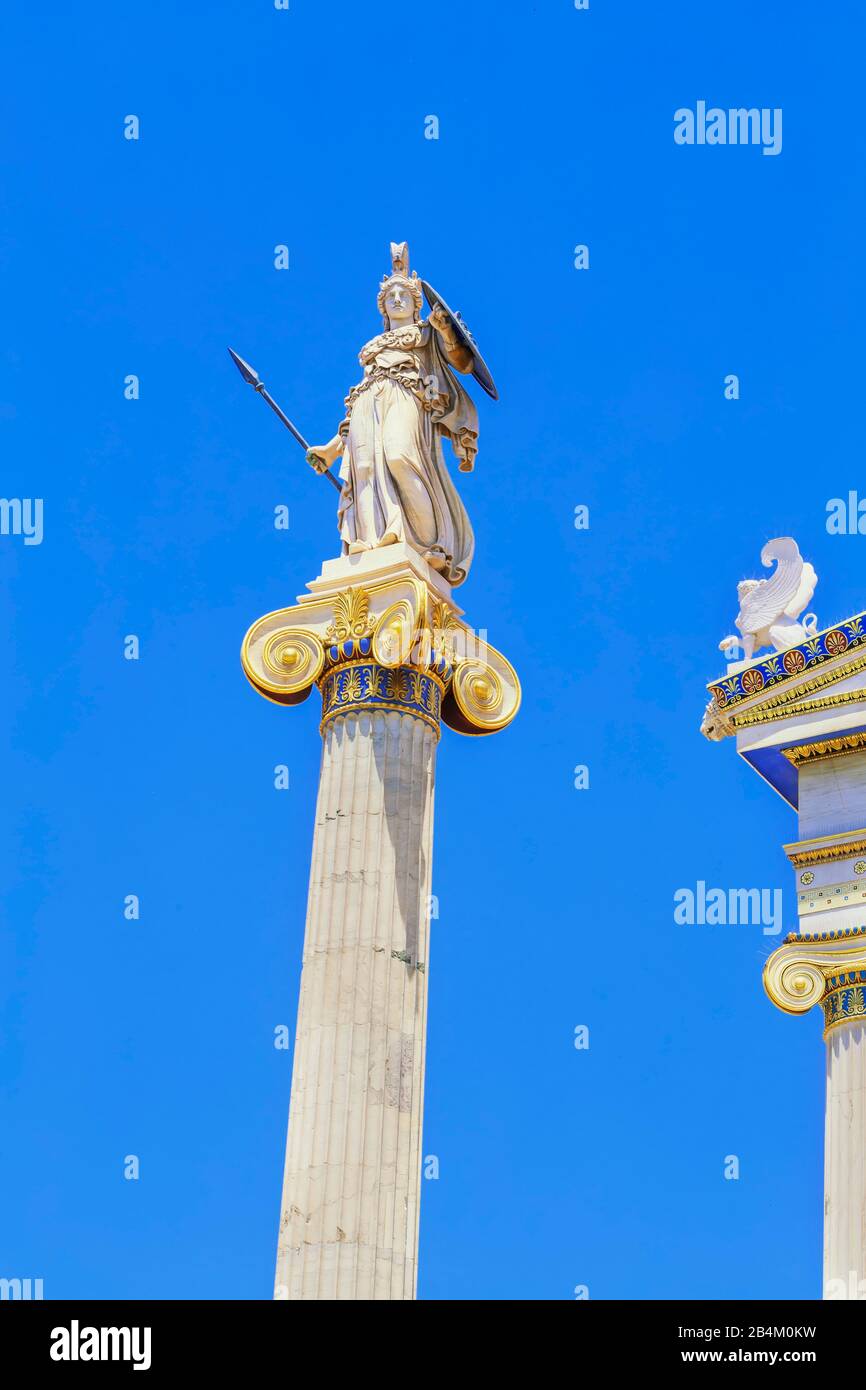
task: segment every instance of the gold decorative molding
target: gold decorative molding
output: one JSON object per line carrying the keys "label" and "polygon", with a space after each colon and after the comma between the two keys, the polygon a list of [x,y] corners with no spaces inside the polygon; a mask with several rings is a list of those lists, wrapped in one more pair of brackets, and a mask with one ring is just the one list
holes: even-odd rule
{"label": "gold decorative molding", "polygon": [[776,721],[783,717],[820,712],[853,704],[866,702],[866,687],[854,690],[811,700],[807,699],[793,701],[785,704],[782,714],[775,710],[769,711],[761,707],[741,715],[731,714],[730,721],[735,729],[758,726]]}
{"label": "gold decorative molding", "polygon": [[866,748],[866,732],[856,733],[836,736],[780,750],[785,758],[798,769],[804,765],[839,756]]}
{"label": "gold decorative molding", "polygon": [[444,602],[437,600],[432,605],[430,623],[434,647],[444,656],[446,660],[453,661],[455,636],[460,626],[453,612]]}
{"label": "gold decorative molding", "polygon": [[833,708],[843,707],[853,704],[866,702],[866,688],[858,688],[853,690],[813,699],[804,699],[793,702],[790,708],[797,713],[805,713],[818,712]]}
{"label": "gold decorative molding", "polygon": [[866,836],[846,842],[838,842],[814,849],[799,850],[793,847],[785,847],[785,851],[792,866],[799,869],[827,863],[842,861],[866,853]]}
{"label": "gold decorative molding", "polygon": [[824,944],[830,941],[855,938],[866,936],[866,926],[853,928],[848,927],[812,933],[798,932],[789,933],[785,939],[785,944],[816,942]]}
{"label": "gold decorative molding", "polygon": [[369,614],[370,594],[362,588],[352,588],[337,594],[333,600],[334,621],[327,628],[324,635],[326,642],[339,642],[352,638],[362,638],[370,636],[376,624]]}
{"label": "gold decorative molding", "polygon": [[828,686],[850,678],[866,669],[866,650],[849,661],[829,669],[821,669],[807,678],[790,677],[771,687],[777,692],[751,705],[748,711],[741,713],[726,710],[727,718],[737,727],[745,726],[751,716],[762,716],[755,719],[756,723],[770,722],[774,719],[783,717],[783,713],[770,715],[769,710],[786,710]]}

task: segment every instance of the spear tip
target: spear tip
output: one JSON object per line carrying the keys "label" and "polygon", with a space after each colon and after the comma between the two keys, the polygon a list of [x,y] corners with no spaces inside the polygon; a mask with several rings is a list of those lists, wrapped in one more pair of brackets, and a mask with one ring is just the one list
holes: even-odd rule
{"label": "spear tip", "polygon": [[260,383],[260,378],[254,369],[229,347],[228,350],[231,357],[245,381],[249,384],[257,387]]}

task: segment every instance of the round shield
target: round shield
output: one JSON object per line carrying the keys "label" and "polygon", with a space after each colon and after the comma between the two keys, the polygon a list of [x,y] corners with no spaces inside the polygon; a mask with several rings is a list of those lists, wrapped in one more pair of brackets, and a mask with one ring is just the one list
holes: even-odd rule
{"label": "round shield", "polygon": [[440,307],[446,312],[460,343],[471,352],[473,357],[472,375],[489,396],[498,400],[498,392],[488,368],[469,329],[459,314],[452,311],[446,302],[423,278],[421,284],[426,300],[431,308]]}

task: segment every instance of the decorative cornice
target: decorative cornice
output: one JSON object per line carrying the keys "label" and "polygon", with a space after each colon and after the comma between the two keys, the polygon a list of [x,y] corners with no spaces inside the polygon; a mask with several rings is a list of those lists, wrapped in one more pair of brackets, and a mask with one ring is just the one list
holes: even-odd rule
{"label": "decorative cornice", "polygon": [[[842,671],[849,675],[864,668],[866,657],[818,677],[818,668],[830,661],[834,661],[848,651],[854,651],[866,646],[866,611],[811,637],[794,647],[762,657],[737,672],[709,683],[708,688],[718,709],[731,712],[733,707],[753,699],[763,691],[784,685],[787,695],[779,702],[784,703],[793,689],[812,690],[842,678]],[[771,701],[761,701],[761,708],[768,708]]]}
{"label": "decorative cornice", "polygon": [[[864,688],[810,700],[806,699],[790,701],[786,698],[778,697],[773,701],[774,706],[781,704],[785,716],[814,713],[858,703],[866,702],[866,688]],[[742,728],[753,727],[776,721],[780,718],[779,710],[767,708],[762,705],[752,710],[739,714],[731,714],[730,721],[734,731]],[[841,678],[838,671],[831,673],[833,680]]]}
{"label": "decorative cornice", "polygon": [[866,732],[858,732],[819,740],[786,748],[780,750],[785,758],[798,769],[804,765],[840,756],[850,752],[866,748]]}
{"label": "decorative cornice", "polygon": [[798,850],[793,847],[785,847],[785,851],[790,862],[794,868],[804,868],[822,864],[846,860],[866,853],[866,838],[860,838],[844,842],[838,842],[814,849]]}

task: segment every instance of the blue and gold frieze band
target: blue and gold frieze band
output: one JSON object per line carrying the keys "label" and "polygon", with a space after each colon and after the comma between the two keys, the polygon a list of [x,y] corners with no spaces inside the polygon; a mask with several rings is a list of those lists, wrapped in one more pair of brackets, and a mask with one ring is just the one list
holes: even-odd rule
{"label": "blue and gold frieze band", "polygon": [[866,935],[866,926],[840,928],[825,932],[790,932],[785,939],[785,943],[802,942],[810,942],[823,943]]}
{"label": "blue and gold frieze band", "polygon": [[408,666],[384,668],[372,660],[348,660],[328,671],[320,678],[319,685],[323,702],[321,728],[322,732],[333,719],[354,712],[392,711],[420,719],[430,726],[439,737],[443,688],[440,680],[431,671],[423,672]]}
{"label": "blue and gold frieze band", "polygon": [[361,638],[349,638],[337,643],[332,643],[325,647],[325,661],[332,666],[349,660],[372,656],[372,642],[370,636]]}
{"label": "blue and gold frieze band", "polygon": [[[359,659],[373,657],[372,640],[368,637],[349,638],[337,643],[332,643],[325,647],[325,663],[329,666],[342,665]],[[432,650],[425,664],[439,679],[446,687],[453,673],[453,668],[447,657],[438,651]]]}
{"label": "blue and gold frieze band", "polygon": [[750,663],[745,669],[713,683],[708,687],[718,709],[726,711],[782,683],[805,678],[826,662],[866,647],[866,613],[862,613],[808,639],[798,645]]}
{"label": "blue and gold frieze band", "polygon": [[825,1036],[834,1028],[852,1022],[866,1022],[866,994],[863,989],[866,984],[866,970],[861,969],[828,978],[827,983],[827,991],[821,1002],[824,1014]]}

